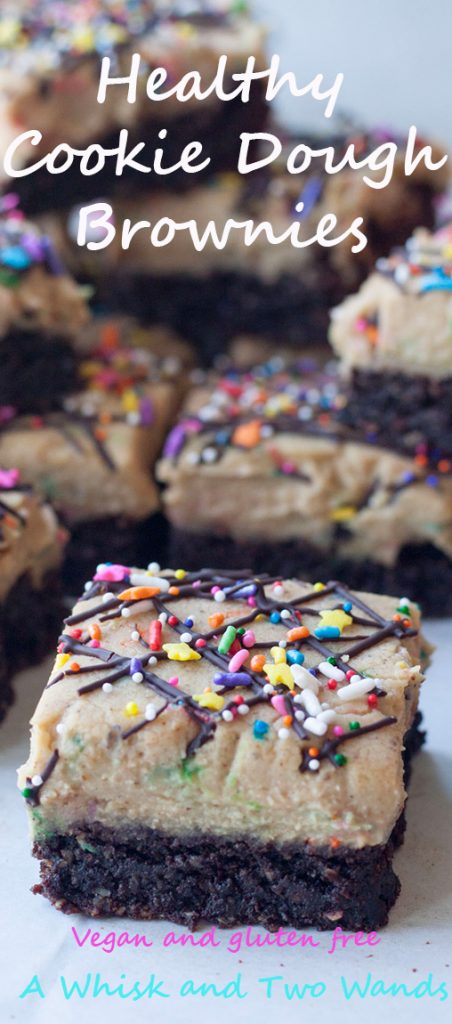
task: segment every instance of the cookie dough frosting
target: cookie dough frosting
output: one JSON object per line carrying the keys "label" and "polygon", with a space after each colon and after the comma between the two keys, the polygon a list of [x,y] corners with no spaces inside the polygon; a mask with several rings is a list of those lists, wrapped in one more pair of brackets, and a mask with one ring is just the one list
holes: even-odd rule
{"label": "cookie dough frosting", "polygon": [[53,509],[45,502],[28,486],[22,484],[20,471],[16,468],[8,469],[0,468],[0,603],[4,603],[14,585],[24,574],[28,574],[34,588],[39,589],[47,573],[59,566],[61,562],[66,535],[64,530],[60,527]]}
{"label": "cookie dough frosting", "polygon": [[222,571],[174,572],[151,565],[146,571],[108,564],[99,566],[92,583],[65,623],[54,668],[32,721],[31,754],[19,773],[19,784],[29,807],[33,836],[37,839],[91,825],[118,828],[145,826],[173,836],[196,834],[249,837],[280,843],[291,841],[357,849],[387,842],[402,811],[405,799],[402,758],[404,736],[414,720],[426,654],[419,632],[419,609],[392,598],[353,593],[339,583],[315,584]]}
{"label": "cookie dough frosting", "polygon": [[[247,16],[246,5],[232,2],[203,2],[195,0],[190,4],[124,0],[120,4],[106,0],[85,0],[76,4],[62,4],[53,0],[25,0],[18,12],[17,5],[10,4],[2,15],[0,71],[0,83],[6,120],[15,126],[16,132],[36,129],[43,133],[42,143],[26,152],[21,148],[22,157],[32,156],[34,160],[63,141],[78,146],[100,141],[110,133],[121,128],[135,129],[141,122],[154,120],[159,127],[196,109],[198,102],[189,100],[183,106],[175,97],[153,105],[146,94],[146,79],[153,68],[162,67],[168,71],[172,84],[190,71],[198,70],[207,86],[212,81],[221,55],[228,55],[227,76],[243,70],[250,55],[264,68],[263,31]],[[107,89],[105,103],[97,103],[101,59],[106,56],[114,57],[111,73],[115,78],[130,75],[133,53],[140,54],[143,73],[139,79],[136,103],[127,103],[127,86]],[[215,109],[221,103],[213,93],[201,106]],[[5,144],[11,142],[11,129],[5,128]]]}
{"label": "cookie dough frosting", "polygon": [[37,485],[52,501],[68,522],[73,523],[118,515],[139,519],[155,511],[159,504],[158,493],[150,474],[151,467],[160,449],[165,432],[177,408],[179,397],[178,373],[160,372],[158,360],[153,360],[152,354],[136,349],[109,348],[106,344],[82,364],[80,372],[87,388],[65,400],[63,411],[37,416],[16,416],[13,409],[4,409],[0,434],[0,463],[9,468],[19,465],[25,480]]}
{"label": "cookie dough frosting", "polygon": [[350,560],[370,559],[386,566],[394,565],[404,545],[429,543],[452,558],[452,482],[449,459],[442,457],[439,449],[432,449],[410,428],[379,437],[377,429],[356,429],[344,422],[347,396],[335,374],[319,374],[303,364],[287,370],[276,360],[243,374],[233,371],[192,392],[185,415],[169,435],[157,474],[167,486],[163,500],[172,525],[189,533],[231,537],[238,542],[266,541],[270,544],[293,540],[303,541],[326,553],[333,551]]}
{"label": "cookie dough frosting", "polygon": [[50,239],[33,224],[25,220],[17,207],[18,201],[16,195],[10,194],[0,199],[0,340],[13,328],[26,331],[37,331],[47,334],[75,340],[79,332],[89,321],[89,314],[83,291],[66,272]]}
{"label": "cookie dough frosting", "polygon": [[341,360],[345,372],[358,368],[376,371],[400,371],[408,375],[424,375],[435,380],[452,377],[452,227],[449,225],[433,234],[421,229],[408,241],[405,249],[395,251],[389,258],[378,260],[377,270],[363,285],[357,294],[350,297],[333,310],[330,334],[330,341]]}

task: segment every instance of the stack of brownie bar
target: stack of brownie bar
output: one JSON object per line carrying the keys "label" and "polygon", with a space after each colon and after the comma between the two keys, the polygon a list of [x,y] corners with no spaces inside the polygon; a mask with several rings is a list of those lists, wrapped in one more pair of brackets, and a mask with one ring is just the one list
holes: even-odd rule
{"label": "stack of brownie bar", "polygon": [[333,367],[321,372],[304,362],[287,367],[277,358],[246,372],[234,368],[209,378],[191,393],[182,419],[169,436],[158,472],[166,484],[165,507],[172,526],[171,562],[193,569],[196,562],[296,574],[322,579],[332,574],[359,588],[403,595],[422,602],[425,610],[442,616],[452,609],[452,457],[450,312],[451,268],[450,228],[436,235],[420,232],[406,248],[383,263],[359,293],[334,311],[331,338],[341,359],[340,374]]}
{"label": "stack of brownie bar", "polygon": [[[62,6],[55,0],[23,0],[20,11],[13,5],[3,33],[5,43],[0,59],[0,97],[4,110],[4,148],[20,128],[41,131],[43,140],[27,149],[22,145],[14,162],[35,163],[63,142],[81,151],[93,143],[114,151],[122,127],[128,129],[130,151],[138,141],[146,144],[138,159],[148,165],[156,147],[164,147],[164,167],[177,164],[185,144],[196,139],[211,162],[201,173],[145,174],[126,166],[118,178],[111,158],[99,174],[82,175],[77,161],[57,178],[44,168],[16,182],[25,211],[43,218],[44,230],[54,238],[76,276],[95,285],[98,301],[114,312],[129,312],[147,324],[166,323],[196,345],[207,362],[222,352],[236,333],[258,335],[295,345],[325,342],[329,307],[339,302],[350,286],[360,282],[368,267],[367,260],[387,253],[392,245],[401,243],[417,225],[434,226],[434,197],[445,188],[445,171],[427,174],[420,165],[409,179],[404,176],[402,157],[396,163],[393,179],[383,192],[372,190],[347,169],[332,177],[321,171],[289,176],[285,167],[285,148],[279,162],[243,177],[236,173],[241,133],[263,131],[270,117],[265,100],[265,79],[253,83],[249,101],[222,101],[213,93],[202,103],[192,99],[183,104],[173,97],[154,103],[146,95],[147,74],[158,66],[169,72],[171,82],[196,69],[205,81],[211,81],[221,55],[227,56],[227,90],[253,54],[257,71],[268,68],[264,30],[254,22],[243,0],[195,0],[191,2],[140,0],[111,4],[98,0]],[[268,221],[279,236],[301,217],[306,238],[314,236],[318,222],[325,212],[337,214],[340,234],[360,215],[370,243],[360,259],[345,243],[337,249],[294,249],[290,243],[274,246],[261,242],[246,250],[242,236],[221,250],[211,245],[198,254],[185,233],[180,231],[168,248],[152,248],[147,232],[138,232],[125,252],[119,240],[123,219],[154,224],[165,216],[180,222],[196,219],[201,229],[213,219],[220,234],[227,219]],[[76,244],[80,207],[100,199],[111,204],[118,237],[104,250],[93,252]],[[107,88],[105,103],[97,103],[101,59],[113,57],[112,77],[128,77],[133,53],[141,55],[136,102],[127,103],[127,84]],[[359,158],[391,138],[387,134],[356,132],[330,137],[340,159],[352,140]],[[297,139],[321,149],[326,142],[301,133]],[[278,125],[275,132],[284,142],[285,133]],[[301,216],[295,209],[300,200],[305,205]]]}
{"label": "stack of brownie bar", "polygon": [[115,914],[147,919],[167,918],[193,928],[205,920],[225,926],[305,927],[373,930],[384,924],[401,887],[392,865],[394,850],[403,838],[406,772],[411,755],[422,741],[417,704],[429,649],[421,637],[419,609],[408,604],[401,613],[393,598],[357,593],[336,582],[311,585],[296,579],[222,570],[163,571],[155,564],[144,570],[109,564],[101,566],[64,626],[55,665],[33,718],[30,757],[19,773],[19,784],[29,810],[34,854],[41,860],[41,883],[36,886],[58,909],[96,916]]}

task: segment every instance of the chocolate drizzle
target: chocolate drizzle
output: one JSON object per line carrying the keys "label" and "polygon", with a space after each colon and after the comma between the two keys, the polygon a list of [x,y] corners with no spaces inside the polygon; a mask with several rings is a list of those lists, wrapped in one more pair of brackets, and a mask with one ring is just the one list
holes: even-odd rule
{"label": "chocolate drizzle", "polygon": [[[304,647],[319,656],[319,660],[308,672],[319,677],[319,665],[328,660],[345,674],[363,676],[351,663],[352,658],[392,637],[401,639],[418,635],[406,615],[387,620],[337,581],[300,593],[289,601],[282,595],[269,596],[264,589],[278,582],[274,577],[254,577],[243,572],[207,569],[197,573],[187,573],[182,582],[174,575],[166,575],[171,592],[160,593],[150,598],[157,617],[166,616],[164,627],[180,637],[189,630],[191,638],[185,643],[224,674],[228,673],[231,653],[219,653],[219,643],[229,626],[236,632],[260,618],[284,611],[286,615],[278,621],[285,632],[300,626],[301,616],[320,616],[320,611],[347,609],[355,625],[369,627],[370,633],[350,637],[350,645],[334,654],[335,645],[348,639],[341,634],[328,638],[328,644],[311,631],[304,637],[289,642],[291,651],[300,651]],[[335,759],[337,748],[343,743],[395,723],[395,718],[386,715],[366,725],[354,723],[352,731],[319,739],[303,726],[309,716],[296,698],[303,692],[294,681],[291,689],[280,683],[269,688],[268,677],[244,664],[240,670],[241,682],[216,688],[215,693],[226,697],[220,711],[202,706],[188,693],[164,679],[153,668],[168,657],[163,649],[153,651],[140,633],[139,642],[141,653],[133,657],[119,655],[101,646],[89,647],[89,635],[83,640],[66,632],[60,637],[59,648],[60,653],[90,657],[90,664],[76,667],[77,674],[94,673],[99,677],[77,689],[79,697],[134,676],[136,683],[137,663],[142,685],[163,699],[164,705],[126,730],[118,727],[122,740],[127,741],[157,719],[170,706],[179,706],[197,726],[197,733],[187,746],[186,757],[192,757],[206,743],[212,740],[218,727],[237,717],[240,704],[246,703],[248,708],[269,704],[274,696],[282,696],[286,716],[295,735],[303,744],[315,744],[317,762],[327,760],[337,768],[346,758]],[[133,608],[135,601],[118,596],[131,581],[126,575],[120,582],[94,582],[81,600],[88,600],[104,592],[113,594],[108,599],[68,617],[65,621],[66,628],[97,618],[99,623],[121,617],[123,610]],[[201,633],[177,617],[172,608],[180,599],[190,598],[213,603],[217,609],[226,607],[229,601],[243,601],[247,611],[233,620],[228,618],[211,630]],[[48,686],[59,684],[74,674],[70,666],[50,679]],[[302,745],[300,772],[312,766],[312,754]],[[256,639],[255,653],[280,644],[277,638],[269,642]],[[317,600],[330,595],[337,600],[328,608],[315,608]],[[45,768],[42,778],[46,781],[58,761],[54,758]],[[370,692],[376,699],[386,695],[377,682]],[[224,591],[224,602],[215,603],[215,589]],[[30,800],[39,803],[39,788],[34,787]]]}

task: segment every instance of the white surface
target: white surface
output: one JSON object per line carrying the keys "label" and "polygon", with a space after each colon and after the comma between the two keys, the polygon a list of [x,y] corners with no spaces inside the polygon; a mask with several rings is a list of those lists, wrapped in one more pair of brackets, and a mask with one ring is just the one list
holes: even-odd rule
{"label": "white surface", "polygon": [[[295,70],[306,83],[319,73],[324,73],[327,82],[332,82],[339,71],[346,75],[337,109],[354,116],[365,125],[391,126],[404,133],[411,124],[416,124],[419,130],[450,145],[452,141],[452,124],[450,116],[450,97],[452,85],[451,43],[452,35],[452,5],[450,0],[382,0],[372,3],[361,0],[251,0],[256,14],[265,19],[271,30],[271,50],[284,56],[284,70]],[[293,100],[288,99],[280,108],[294,126],[322,126],[315,109],[318,105],[307,99]]]}
{"label": "white surface", "polygon": [[[15,769],[26,756],[29,718],[46,677],[47,666],[21,677],[16,704],[0,731],[0,780],[2,799],[0,826],[0,905],[2,917],[3,954],[0,961],[0,1020],[39,1024],[89,1024],[108,1018],[113,1022],[171,1022],[222,1022],[257,1022],[264,1013],[266,1022],[285,1022],[353,1024],[364,1016],[367,1024],[376,1024],[382,1019],[407,1024],[451,1022],[451,1001],[425,996],[419,999],[404,996],[368,997],[347,1002],[341,994],[340,976],[364,981],[368,972],[388,985],[395,981],[413,988],[431,973],[435,987],[450,979],[452,934],[451,930],[452,768],[451,736],[452,684],[450,669],[452,661],[451,622],[428,623],[427,636],[439,646],[423,692],[422,704],[428,728],[428,747],[416,760],[410,796],[406,842],[395,863],[402,882],[402,893],[378,946],[328,954],[329,933],[312,935],[321,942],[320,948],[242,950],[237,956],[226,951],[228,933],[217,931],[223,947],[212,949],[163,949],[162,938],[173,926],[164,923],[92,922],[77,916],[66,918],[29,890],[38,877],[38,864],[29,857],[24,808],[15,786]],[[130,989],[136,980],[144,987],[153,972],[171,997],[135,1000],[103,996],[65,1001],[59,978],[82,981],[90,971],[93,979],[97,972],[112,986],[123,980]],[[155,943],[149,950],[126,947],[109,954],[95,948],[78,948],[70,930],[74,925],[81,936],[89,926],[104,936],[110,931],[144,934]],[[320,998],[288,1001],[282,993],[268,1000],[258,979],[280,974],[289,985],[325,981],[328,993]],[[241,971],[243,991],[249,992],[247,998],[183,997],[178,994],[183,980],[212,981],[221,989]],[[46,998],[34,995],[18,998],[37,973]]]}

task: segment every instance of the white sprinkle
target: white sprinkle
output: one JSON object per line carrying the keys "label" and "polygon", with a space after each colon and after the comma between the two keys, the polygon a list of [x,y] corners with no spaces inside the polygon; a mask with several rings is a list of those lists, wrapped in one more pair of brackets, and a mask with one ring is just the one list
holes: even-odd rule
{"label": "white sprinkle", "polygon": [[104,693],[108,693],[112,692],[113,688],[113,684],[107,682],[102,685],[102,689]]}
{"label": "white sprinkle", "polygon": [[400,597],[399,605],[402,606],[406,606],[410,607],[410,599],[409,599],[406,597],[402,597],[401,599]]}
{"label": "white sprinkle", "polygon": [[249,706],[245,703],[243,704],[238,705],[238,713],[243,716],[247,714],[248,714],[249,710],[250,710]]}
{"label": "white sprinkle", "polygon": [[309,689],[305,689],[301,695],[301,699],[300,703],[304,706],[309,715],[316,716],[321,710],[321,706],[319,701],[316,695]]}
{"label": "white sprinkle", "polygon": [[308,763],[308,768],[312,771],[316,771],[318,770],[320,766],[320,761],[319,763],[318,759],[312,758]]}
{"label": "white sprinkle", "polygon": [[145,708],[144,714],[147,721],[152,721],[155,719],[157,712],[155,707],[152,703],[148,703]]}
{"label": "white sprinkle", "polygon": [[274,585],[273,589],[275,596],[280,596],[284,593],[283,592],[284,589],[282,585]]}
{"label": "white sprinkle", "polygon": [[42,785],[43,781],[42,776],[38,774],[37,774],[33,776],[31,780],[34,787],[38,787]]}
{"label": "white sprinkle", "polygon": [[102,603],[106,603],[108,602],[116,596],[111,592],[106,592],[102,597]]}
{"label": "white sprinkle", "polygon": [[342,682],[345,678],[345,674],[343,670],[334,665],[333,665],[328,662],[323,662],[318,665],[318,670],[322,675],[327,677],[328,679],[331,678],[338,682]]}
{"label": "white sprinkle", "polygon": [[270,695],[274,693],[274,688],[272,684],[268,683],[266,684],[265,684],[263,688],[263,692],[267,695]]}
{"label": "white sprinkle", "polygon": [[299,710],[298,710],[296,711],[295,712],[295,719],[300,722],[303,722],[305,718],[305,715],[303,711]]}
{"label": "white sprinkle", "polygon": [[327,731],[327,723],[322,721],[314,717],[309,716],[305,720],[303,724],[305,729],[309,732],[317,736],[323,736]]}
{"label": "white sprinkle", "polygon": [[161,624],[164,625],[167,623],[168,618],[168,614],[164,612],[163,612],[159,614],[158,619]]}
{"label": "white sprinkle", "polygon": [[140,672],[134,672],[132,675],[132,679],[134,683],[139,683],[143,682],[144,677],[142,673]]}
{"label": "white sprinkle", "polygon": [[342,654],[341,656],[341,660],[346,663],[348,663],[350,659],[350,655],[348,654]]}
{"label": "white sprinkle", "polygon": [[232,711],[231,711],[227,709],[222,712],[222,717],[224,721],[228,722],[232,721],[234,717]]}
{"label": "white sprinkle", "polygon": [[153,562],[149,563],[147,568],[149,573],[153,574],[157,574],[161,572],[161,567],[159,563],[157,562]]}
{"label": "white sprinkle", "polygon": [[334,709],[330,709],[323,710],[319,713],[317,717],[317,721],[325,722],[328,724],[338,721],[338,717]]}
{"label": "white sprinkle", "polygon": [[127,618],[132,617],[133,613],[131,608],[126,607],[121,610],[121,617]]}
{"label": "white sprinkle", "polygon": [[226,600],[226,596],[224,592],[225,591],[220,590],[220,591],[215,592],[214,597],[215,602],[220,603],[224,602]]}
{"label": "white sprinkle", "polygon": [[84,585],[84,588],[83,588],[85,592],[89,590],[91,587],[92,583],[91,581],[87,581]]}
{"label": "white sprinkle", "polygon": [[284,727],[283,727],[278,730],[278,737],[280,740],[284,740],[284,741],[288,739],[290,735],[290,730]]}
{"label": "white sprinkle", "polygon": [[307,669],[302,666],[294,663],[291,667],[292,676],[296,685],[303,689],[308,689],[314,693],[318,693],[319,685],[318,680]]}
{"label": "white sprinkle", "polygon": [[285,640],[281,640],[278,645],[280,648],[285,649],[287,646],[287,641]]}
{"label": "white sprinkle", "polygon": [[162,593],[168,592],[170,584],[168,580],[156,575],[151,575],[146,572],[132,572],[130,575],[130,583],[134,586],[146,586],[159,588]]}
{"label": "white sprinkle", "polygon": [[153,657],[150,657],[147,663],[148,667],[155,667],[155,665],[157,665],[158,660],[156,657],[152,656]]}
{"label": "white sprinkle", "polygon": [[291,612],[289,609],[283,609],[280,613],[282,619],[287,619],[291,618],[292,613]]}
{"label": "white sprinkle", "polygon": [[348,685],[338,690],[337,695],[340,700],[348,702],[371,691],[375,686],[375,680],[367,678],[362,678],[358,676],[354,676]]}
{"label": "white sprinkle", "polygon": [[191,633],[189,632],[185,632],[180,635],[180,642],[184,642],[189,644],[192,640],[193,638]]}
{"label": "white sprinkle", "polygon": [[209,464],[215,462],[218,456],[217,449],[211,447],[207,447],[201,452],[201,457],[203,462]]}
{"label": "white sprinkle", "polygon": [[56,725],[56,730],[57,734],[61,735],[64,733],[65,729],[65,727],[63,723],[61,722]]}
{"label": "white sprinkle", "polygon": [[134,630],[133,632],[132,630],[131,637],[132,641],[137,642],[140,640],[140,635],[138,631]]}

